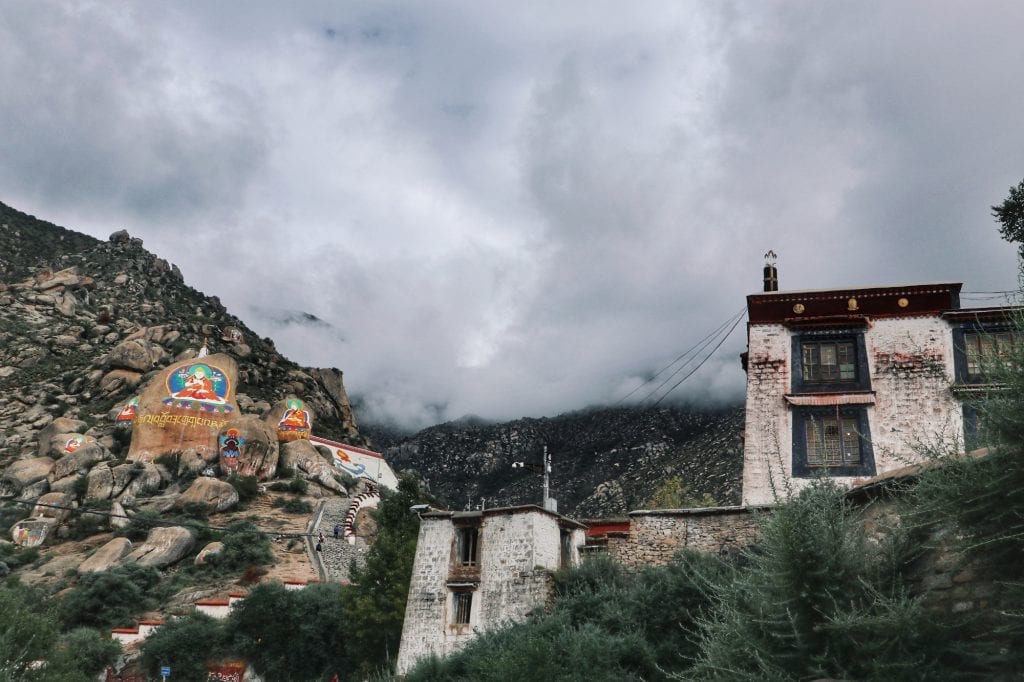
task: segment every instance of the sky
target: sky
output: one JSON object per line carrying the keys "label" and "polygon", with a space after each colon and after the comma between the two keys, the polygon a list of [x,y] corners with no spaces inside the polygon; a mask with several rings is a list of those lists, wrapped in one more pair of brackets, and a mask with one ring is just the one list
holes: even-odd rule
{"label": "sky", "polygon": [[[744,297],[761,289],[765,252],[777,252],[781,290],[949,281],[964,282],[964,305],[1000,304],[1018,285],[1015,247],[1000,240],[991,210],[1024,175],[1023,3],[920,1],[450,1],[63,2],[0,0],[0,202],[102,240],[122,228],[180,269],[187,283],[220,301],[300,365],[340,368],[360,419],[419,427],[471,414],[491,419],[554,415],[588,406],[663,400],[713,404],[743,400]],[[298,311],[320,318],[317,324],[298,324]]]}

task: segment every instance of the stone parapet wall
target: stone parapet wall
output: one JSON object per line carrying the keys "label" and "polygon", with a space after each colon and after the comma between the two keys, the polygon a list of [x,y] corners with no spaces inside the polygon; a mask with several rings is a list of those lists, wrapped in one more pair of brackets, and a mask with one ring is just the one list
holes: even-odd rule
{"label": "stone parapet wall", "polygon": [[610,533],[607,542],[608,555],[625,567],[634,570],[647,566],[667,564],[680,549],[687,548],[717,554],[731,553],[760,539],[756,509],[745,507],[719,507],[715,508],[645,511],[630,512],[630,533]]}

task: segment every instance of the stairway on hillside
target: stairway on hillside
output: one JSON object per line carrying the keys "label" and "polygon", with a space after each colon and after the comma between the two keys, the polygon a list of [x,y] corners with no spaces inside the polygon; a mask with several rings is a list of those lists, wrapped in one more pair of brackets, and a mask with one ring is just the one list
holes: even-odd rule
{"label": "stairway on hillside", "polygon": [[313,542],[315,546],[317,533],[322,532],[325,539],[319,557],[327,581],[332,582],[349,583],[349,567],[354,558],[359,566],[365,559],[365,553],[368,546],[364,539],[357,536],[353,545],[344,537],[343,532],[339,532],[339,536],[336,540],[332,531],[336,525],[343,529],[346,515],[353,498],[331,498],[324,500],[322,513],[318,515],[319,521],[313,531]]}

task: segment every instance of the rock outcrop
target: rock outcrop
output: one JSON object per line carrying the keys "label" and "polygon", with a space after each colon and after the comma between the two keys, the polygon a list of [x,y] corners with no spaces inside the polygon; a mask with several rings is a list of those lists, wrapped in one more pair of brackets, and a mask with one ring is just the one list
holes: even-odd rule
{"label": "rock outcrop", "polygon": [[101,547],[92,555],[82,562],[78,569],[80,573],[99,572],[108,570],[119,564],[133,549],[133,544],[126,538],[121,537],[113,539]]}
{"label": "rock outcrop", "polygon": [[133,562],[143,565],[161,568],[172,564],[183,558],[192,548],[194,544],[194,539],[188,529],[180,526],[154,528],[150,533],[142,545],[134,549],[124,557],[124,562]]}

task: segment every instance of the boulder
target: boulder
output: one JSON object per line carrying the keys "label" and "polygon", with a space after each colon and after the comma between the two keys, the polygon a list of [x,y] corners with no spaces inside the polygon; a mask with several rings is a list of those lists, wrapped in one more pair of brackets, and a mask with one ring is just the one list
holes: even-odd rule
{"label": "boulder", "polygon": [[146,463],[141,466],[137,463],[132,464],[132,479],[126,488],[119,494],[130,496],[134,498],[142,494],[148,494],[158,490],[166,480],[161,471],[161,468],[151,463]]}
{"label": "boulder", "polygon": [[292,468],[296,468],[306,474],[306,478],[329,490],[342,494],[347,496],[347,491],[343,485],[334,479],[335,468],[324,459],[309,440],[298,440],[289,442],[283,445],[283,452],[287,453],[285,459]]}
{"label": "boulder", "polygon": [[280,447],[280,459],[279,466],[306,471],[306,467],[312,466],[309,462],[315,463],[320,462],[326,462],[314,445],[308,440],[299,440],[283,443]]}
{"label": "boulder", "polygon": [[93,554],[80,564],[78,569],[80,573],[97,572],[105,571],[115,566],[132,551],[133,545],[127,538],[120,537],[113,539],[101,547]]}
{"label": "boulder", "polygon": [[11,529],[13,542],[20,547],[38,547],[45,543],[53,530],[60,523],[54,518],[31,518],[17,522]]}
{"label": "boulder", "polygon": [[87,476],[87,483],[86,498],[101,499],[112,499],[122,494],[135,476],[136,470],[133,464],[122,464],[114,467],[102,466],[92,467]]}
{"label": "boulder", "polygon": [[160,568],[174,563],[186,555],[191,549],[194,544],[194,539],[188,529],[180,526],[158,527],[151,530],[147,538],[142,545],[134,549],[124,557],[124,562],[134,562],[142,565]]}
{"label": "boulder", "polygon": [[133,338],[121,342],[111,350],[108,356],[108,362],[111,368],[132,370],[140,372],[145,372],[151,369],[160,356],[160,351],[143,338]]}
{"label": "boulder", "polygon": [[134,387],[139,383],[143,375],[140,371],[124,369],[113,369],[105,374],[99,381],[99,388],[103,391],[110,394],[116,393],[125,387]]}
{"label": "boulder", "polygon": [[[87,425],[84,421],[62,417],[58,417],[39,432],[38,441],[39,447],[38,456],[52,456],[51,452],[59,452],[62,448],[67,439],[60,441],[60,445],[55,451],[52,441],[54,441],[55,436],[78,433],[82,433],[86,430]],[[60,453],[56,458],[59,458],[64,453]]]}
{"label": "boulder", "polygon": [[80,281],[78,267],[72,267],[53,274],[39,281],[34,285],[34,289],[38,291],[44,291],[59,287],[70,287],[77,286]]}
{"label": "boulder", "polygon": [[195,566],[200,566],[208,563],[208,559],[222,553],[225,547],[224,542],[214,541],[205,546],[197,555],[194,561]]}
{"label": "boulder", "polygon": [[71,493],[73,496],[76,492],[76,487],[81,477],[76,473],[56,480],[49,483],[48,490],[55,492]]}
{"label": "boulder", "polygon": [[149,380],[140,395],[132,430],[132,438],[128,456],[131,461],[152,461],[161,455],[194,449],[204,461],[211,461],[219,455],[218,434],[240,414],[233,395],[238,373],[236,361],[223,353],[196,359],[186,359],[172,364]]}
{"label": "boulder", "polygon": [[222,430],[218,437],[219,448],[219,472],[224,475],[254,476],[260,480],[270,480],[276,476],[279,457],[279,446],[276,434],[267,423],[255,416],[247,415],[233,420],[228,428]]}
{"label": "boulder", "polygon": [[161,495],[142,499],[137,499],[130,501],[124,497],[124,504],[133,504],[135,509],[158,514],[163,514],[171,510],[177,506],[181,493],[176,488]]}
{"label": "boulder", "polygon": [[126,527],[129,524],[130,520],[127,516],[126,511],[120,502],[114,501],[111,507],[111,515],[109,518],[109,524],[112,528],[119,529]]}
{"label": "boulder", "polygon": [[77,436],[68,440],[64,449],[64,455],[58,459],[50,473],[49,480],[53,481],[83,470],[91,469],[94,464],[109,458],[109,453],[100,444],[90,437],[84,436]]}
{"label": "boulder", "polygon": [[276,432],[278,440],[282,442],[288,442],[296,440],[309,439],[312,430],[313,416],[311,411],[302,400],[292,396],[285,400],[278,402],[264,418],[267,424],[272,425]]}
{"label": "boulder", "polygon": [[45,481],[52,470],[56,461],[52,458],[43,456],[29,459],[17,460],[6,469],[0,482],[0,493],[5,497],[18,494],[26,487],[41,480]]}
{"label": "boulder", "polygon": [[69,493],[55,492],[50,492],[39,497],[36,501],[36,505],[33,509],[31,516],[34,518],[44,518],[53,519],[58,523],[62,522],[71,514],[71,506],[74,500],[73,496]]}
{"label": "boulder", "polygon": [[177,502],[176,506],[182,508],[191,503],[198,503],[204,505],[210,513],[221,512],[228,510],[237,504],[239,500],[238,493],[232,485],[226,482],[210,477],[203,476],[196,479],[189,488],[182,493]]}

